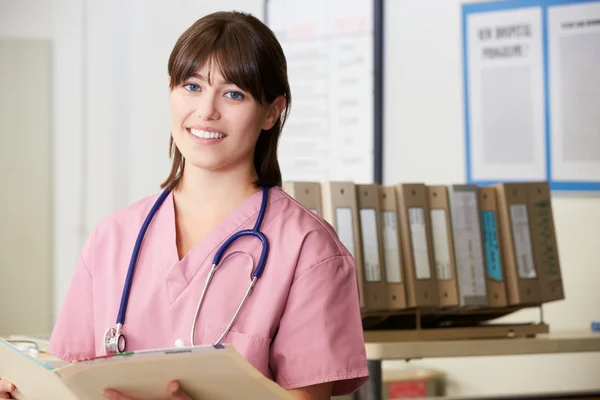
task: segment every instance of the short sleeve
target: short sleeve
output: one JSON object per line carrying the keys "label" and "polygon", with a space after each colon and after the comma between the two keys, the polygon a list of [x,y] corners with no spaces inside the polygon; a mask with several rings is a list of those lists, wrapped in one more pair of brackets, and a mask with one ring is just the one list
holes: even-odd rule
{"label": "short sleeve", "polygon": [[334,382],[333,391],[334,396],[349,394],[358,389],[367,379],[368,371],[360,311],[356,273],[353,259],[348,255],[332,257],[310,268],[297,277],[291,287],[287,302],[271,347],[270,364],[275,381],[286,390],[327,382]]}
{"label": "short sleeve", "polygon": [[95,355],[94,320],[93,305],[92,276],[88,268],[86,261],[91,257],[90,252],[92,238],[89,238],[80,255],[79,260],[51,336],[48,351],[57,357],[70,362]]}

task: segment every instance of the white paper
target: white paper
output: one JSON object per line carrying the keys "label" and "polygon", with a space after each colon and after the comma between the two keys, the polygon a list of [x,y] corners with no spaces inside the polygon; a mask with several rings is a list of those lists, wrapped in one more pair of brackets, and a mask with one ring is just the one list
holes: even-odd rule
{"label": "white paper", "polygon": [[446,216],[446,211],[443,209],[431,209],[432,238],[433,244],[436,269],[436,276],[438,280],[448,280],[452,279],[451,263]]}
{"label": "white paper", "polygon": [[408,209],[409,217],[409,221],[415,267],[416,279],[430,279],[431,277],[430,267],[428,255],[428,250],[424,212],[423,208],[419,207],[411,207]]}
{"label": "white paper", "polygon": [[366,282],[379,282],[382,280],[381,273],[381,267],[379,259],[379,252],[377,230],[377,219],[375,209],[371,209],[364,208],[359,211],[361,226],[361,233],[363,249],[363,255],[365,276]]}
{"label": "white paper", "polygon": [[293,98],[292,112],[284,127],[279,146],[280,166],[286,180],[351,181],[358,183],[372,183],[373,179],[373,43],[373,17],[372,2],[359,0],[347,1],[342,0],[314,1],[270,0],[268,22],[279,39],[287,58],[289,79]]}
{"label": "white paper", "polygon": [[381,211],[381,223],[382,223],[384,259],[383,260],[386,270],[386,279],[388,283],[402,283],[402,272],[401,251],[399,246],[397,220],[397,216],[395,211]]}
{"label": "white paper", "polygon": [[555,6],[548,7],[549,82],[551,135],[551,168],[553,180],[572,181],[600,181],[600,3],[596,2]]}
{"label": "white paper", "polygon": [[336,231],[340,240],[349,251],[353,258],[356,258],[355,251],[354,230],[353,225],[352,210],[349,208],[336,208]]}
{"label": "white paper", "polygon": [[451,190],[450,194],[451,198],[454,241],[457,273],[461,295],[463,297],[486,296],[486,274],[483,255],[483,246],[481,236],[481,226],[479,218],[479,213],[477,205],[477,196],[475,191],[465,191]]}
{"label": "white paper", "polygon": [[545,126],[541,8],[535,7],[522,9],[471,14],[467,16],[467,32],[468,82],[471,174],[473,179],[487,181],[524,179],[539,180],[546,178]]}
{"label": "white paper", "polygon": [[531,241],[530,230],[527,212],[527,206],[515,204],[516,205],[511,205],[510,210],[512,225],[513,240],[515,245],[516,259],[518,267],[518,274],[521,279],[525,279],[536,278],[537,275],[535,270],[533,258]]}

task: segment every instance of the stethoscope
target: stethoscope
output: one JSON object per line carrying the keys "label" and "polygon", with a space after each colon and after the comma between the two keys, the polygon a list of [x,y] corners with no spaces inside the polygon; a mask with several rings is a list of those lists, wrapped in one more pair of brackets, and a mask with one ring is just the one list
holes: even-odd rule
{"label": "stethoscope", "polygon": [[[266,212],[268,197],[268,187],[264,186],[262,190],[262,201],[257,220],[253,228],[239,231],[230,236],[217,251],[212,262],[212,267],[207,277],[196,311],[191,329],[190,340],[191,346],[194,346],[194,334],[197,318],[205,297],[208,288],[217,269],[220,265],[224,253],[236,240],[244,236],[256,237],[261,241],[262,249],[258,263],[251,275],[251,282],[244,296],[232,318],[228,326],[214,344],[219,344],[234,324],[243,306],[250,295],[257,281],[262,275],[266,262],[269,246],[266,236],[261,232],[260,228]],[[123,330],[126,309],[131,289],[133,276],[141,245],[148,226],[170,191],[166,189],[160,195],[147,215],[138,235],[132,254],[124,286],[119,310],[115,327],[108,328],[105,333],[104,342],[104,347],[106,355],[121,353],[126,350],[126,340]]]}

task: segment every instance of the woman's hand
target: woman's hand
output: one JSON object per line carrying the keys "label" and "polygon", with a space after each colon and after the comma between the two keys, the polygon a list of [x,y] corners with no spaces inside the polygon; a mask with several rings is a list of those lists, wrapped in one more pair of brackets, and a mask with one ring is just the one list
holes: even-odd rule
{"label": "woman's hand", "polygon": [[0,379],[0,399],[13,399],[13,397],[11,394],[15,389],[15,387],[13,383],[4,379]]}
{"label": "woman's hand", "polygon": [[[169,384],[167,391],[169,396],[168,399],[171,400],[199,400],[197,399],[193,399],[184,392],[177,381],[174,381]],[[127,396],[117,391],[109,389],[105,389],[102,394],[110,400],[142,400]]]}

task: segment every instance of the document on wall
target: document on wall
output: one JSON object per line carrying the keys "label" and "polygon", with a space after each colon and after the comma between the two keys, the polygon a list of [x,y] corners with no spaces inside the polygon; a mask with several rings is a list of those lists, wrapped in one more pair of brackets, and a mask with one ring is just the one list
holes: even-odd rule
{"label": "document on wall", "polygon": [[531,7],[490,12],[468,14],[466,18],[466,66],[467,121],[470,168],[470,179],[474,181],[522,180],[540,180],[546,178],[545,122],[542,29],[542,12],[540,7]]}
{"label": "document on wall", "polygon": [[551,133],[551,168],[553,181],[600,181],[600,2],[587,2],[579,4],[548,6],[549,85]]}
{"label": "document on wall", "polygon": [[371,1],[326,0],[269,0],[266,21],[279,39],[286,57],[292,96],[291,113],[284,127],[279,146],[279,158],[284,180],[301,181],[352,181],[356,183],[374,183],[373,76],[373,6]]}

